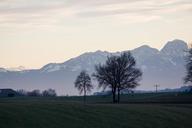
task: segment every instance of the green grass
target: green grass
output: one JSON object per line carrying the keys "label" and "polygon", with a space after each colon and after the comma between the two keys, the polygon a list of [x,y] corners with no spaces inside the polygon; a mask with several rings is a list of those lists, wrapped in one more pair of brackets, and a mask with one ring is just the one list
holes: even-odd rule
{"label": "green grass", "polygon": [[[0,128],[192,128],[192,104],[161,104],[157,103],[152,105],[149,101],[148,104],[137,102],[137,104],[110,104],[110,97],[88,97],[88,101],[89,103],[85,105],[81,103],[81,97],[69,97],[47,98],[35,98],[19,97],[15,98],[4,98],[0,99]],[[143,100],[147,101],[147,98],[150,102],[151,100],[158,101],[158,99],[167,99],[161,95],[158,96],[143,94],[143,96],[138,95],[132,96],[123,96],[122,99],[128,101],[137,99],[139,102],[143,97]],[[183,99],[180,97],[186,97],[190,99],[189,95],[182,95],[177,96],[178,99]],[[170,95],[168,99],[174,99]],[[99,100],[103,102],[99,104]],[[106,102],[103,101],[106,100]]]}
{"label": "green grass", "polygon": [[[192,105],[192,93],[156,93],[144,93],[140,94],[136,94],[122,95],[121,98],[121,103],[162,103],[160,104],[167,103],[175,103],[179,104],[184,103],[182,104],[191,103]],[[88,96],[87,99],[88,102],[91,103],[111,103],[112,101],[112,96]],[[83,97],[62,97],[60,98],[66,100],[71,101],[82,101],[83,99]]]}

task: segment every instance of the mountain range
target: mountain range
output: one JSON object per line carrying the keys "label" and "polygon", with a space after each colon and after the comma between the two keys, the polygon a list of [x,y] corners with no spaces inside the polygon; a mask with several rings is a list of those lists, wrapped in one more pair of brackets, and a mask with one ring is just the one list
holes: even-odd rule
{"label": "mountain range", "polygon": [[[27,89],[25,90],[54,88],[59,95],[74,95],[78,94],[77,90],[74,87],[74,81],[81,70],[87,70],[91,75],[94,71],[94,66],[99,63],[105,63],[107,56],[116,55],[120,55],[122,52],[109,53],[111,52],[97,50],[99,51],[93,52],[88,52],[62,63],[50,63],[46,65],[39,69],[27,70],[20,70],[11,70],[3,68],[0,68],[0,88]],[[137,66],[142,70],[143,74],[142,81],[141,79],[140,86],[136,89],[149,90],[153,90],[155,84],[160,84],[160,89],[169,88],[177,88],[183,86],[183,78],[185,75],[185,58],[187,54],[188,47],[186,42],[177,39],[172,41],[167,42],[165,46],[160,50],[151,47],[147,45],[142,46],[132,50],[130,50],[137,62]],[[96,83],[94,81],[95,87],[93,92],[98,90]]]}

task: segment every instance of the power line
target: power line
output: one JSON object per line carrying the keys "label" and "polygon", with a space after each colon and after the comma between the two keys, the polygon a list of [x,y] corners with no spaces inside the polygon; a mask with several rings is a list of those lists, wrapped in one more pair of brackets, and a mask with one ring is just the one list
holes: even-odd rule
{"label": "power line", "polygon": [[154,86],[156,90],[156,94],[158,91],[158,87],[159,87],[161,86],[157,84],[155,85]]}

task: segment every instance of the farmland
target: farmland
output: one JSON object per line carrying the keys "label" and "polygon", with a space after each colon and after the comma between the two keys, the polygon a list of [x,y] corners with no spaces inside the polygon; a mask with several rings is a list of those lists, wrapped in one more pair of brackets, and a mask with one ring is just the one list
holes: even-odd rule
{"label": "farmland", "polygon": [[128,95],[122,96],[122,104],[111,104],[111,96],[89,96],[87,99],[87,104],[82,104],[82,97],[54,97],[50,98],[42,97],[24,97],[2,98],[0,100],[0,128],[65,128],[63,127],[70,128],[128,128],[126,127],[135,128],[163,128],[167,127],[172,128],[191,128],[192,124],[191,120],[192,118],[192,103],[191,105],[192,95],[190,94],[136,94],[132,95]]}

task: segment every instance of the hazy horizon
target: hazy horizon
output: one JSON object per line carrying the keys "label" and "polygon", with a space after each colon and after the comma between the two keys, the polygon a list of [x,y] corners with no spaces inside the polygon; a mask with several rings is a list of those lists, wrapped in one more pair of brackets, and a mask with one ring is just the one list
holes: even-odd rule
{"label": "hazy horizon", "polygon": [[55,1],[47,0],[42,1],[34,0],[16,0],[12,1],[8,0],[0,1],[0,63],[0,67],[8,68],[13,67],[23,66],[29,69],[37,69],[50,62],[63,62],[69,59],[77,56],[85,52],[91,52],[99,50],[113,52],[133,49],[143,45],[148,45],[154,48],[160,49],[164,46],[166,42],[176,39],[180,39],[191,43],[191,38],[192,28],[191,24],[192,20],[192,1],[188,0],[129,0],[131,1],[123,0],[100,0],[96,1],[92,0],[53,0]]}

